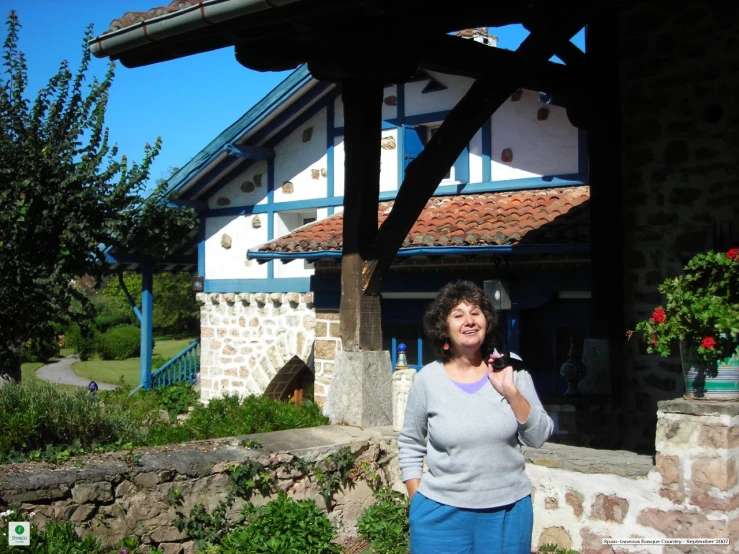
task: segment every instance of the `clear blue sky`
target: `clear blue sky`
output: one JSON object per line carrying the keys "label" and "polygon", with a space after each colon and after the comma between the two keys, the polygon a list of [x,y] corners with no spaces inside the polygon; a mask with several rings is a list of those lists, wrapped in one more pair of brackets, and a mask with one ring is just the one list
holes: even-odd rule
{"label": "clear blue sky", "polygon": [[[181,167],[222,131],[255,104],[290,73],[284,72],[261,73],[249,70],[238,64],[230,48],[129,70],[118,63],[105,119],[112,141],[118,143],[121,153],[138,162],[142,158],[144,145],[162,136],[163,150],[152,167],[151,179],[166,177],[170,167]],[[3,17],[3,41],[5,37],[4,21],[11,9],[17,11],[21,24],[20,47],[27,57],[29,73],[29,95],[34,96],[56,72],[61,61],[67,59],[73,71],[78,67],[86,24],[93,24],[95,36],[105,32],[111,22],[128,11],[145,11],[151,8],[168,4],[171,0],[0,0],[0,13]],[[491,33],[499,37],[498,47],[515,50],[528,33],[518,25],[502,28],[490,29]],[[107,60],[92,58],[90,76],[103,76],[107,67]],[[581,32],[572,42],[583,48],[584,38]]]}

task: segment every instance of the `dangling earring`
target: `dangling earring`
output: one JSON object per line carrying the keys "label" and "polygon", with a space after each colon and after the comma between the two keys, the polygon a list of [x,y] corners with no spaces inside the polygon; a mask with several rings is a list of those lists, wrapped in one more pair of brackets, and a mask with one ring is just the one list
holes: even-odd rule
{"label": "dangling earring", "polygon": [[443,346],[443,350],[446,351],[448,351],[450,348],[450,344],[449,346],[448,342],[445,342]]}

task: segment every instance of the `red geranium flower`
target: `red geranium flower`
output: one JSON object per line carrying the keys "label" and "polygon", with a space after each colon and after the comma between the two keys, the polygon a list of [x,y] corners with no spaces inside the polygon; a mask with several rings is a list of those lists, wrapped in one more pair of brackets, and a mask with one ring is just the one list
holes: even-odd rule
{"label": "red geranium flower", "polygon": [[739,248],[731,248],[727,253],[728,258],[732,260],[739,258]]}
{"label": "red geranium flower", "polygon": [[657,324],[664,322],[666,318],[666,316],[665,312],[663,308],[659,308],[655,309],[652,315],[652,321]]}
{"label": "red geranium flower", "polygon": [[658,347],[658,339],[656,335],[654,335],[652,339],[652,345],[656,347],[657,345]]}
{"label": "red geranium flower", "polygon": [[713,349],[716,345],[716,340],[712,337],[705,337],[702,341],[701,343],[701,347],[708,349]]}

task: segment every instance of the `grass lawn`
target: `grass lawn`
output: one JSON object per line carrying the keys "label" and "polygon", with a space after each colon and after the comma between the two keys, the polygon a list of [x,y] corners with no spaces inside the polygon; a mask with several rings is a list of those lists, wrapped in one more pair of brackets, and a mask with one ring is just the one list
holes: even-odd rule
{"label": "grass lawn", "polygon": [[[114,360],[108,361],[97,359],[76,363],[72,366],[75,373],[83,378],[117,385],[122,377],[125,384],[132,387],[138,386],[140,379],[140,357],[123,360]],[[195,338],[191,339],[160,341],[155,343],[154,356],[159,356],[165,360],[169,360],[193,342]]]}

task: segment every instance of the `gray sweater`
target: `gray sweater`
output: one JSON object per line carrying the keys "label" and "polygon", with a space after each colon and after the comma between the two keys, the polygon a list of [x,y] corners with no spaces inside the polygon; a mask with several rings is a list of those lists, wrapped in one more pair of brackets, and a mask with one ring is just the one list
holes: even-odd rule
{"label": "gray sweater", "polygon": [[[416,376],[408,398],[403,428],[398,438],[400,467],[403,481],[416,478],[422,479],[419,490],[424,496],[443,504],[464,508],[487,508],[512,504],[531,493],[531,485],[524,471],[525,463],[519,443],[538,448],[552,435],[553,422],[541,405],[529,373],[525,371],[514,372],[514,381],[521,394],[532,406],[526,423],[518,423],[508,403],[489,382],[475,394],[470,394],[457,387],[446,373],[441,362],[437,361],[424,367]],[[422,472],[425,454],[429,472]]]}

